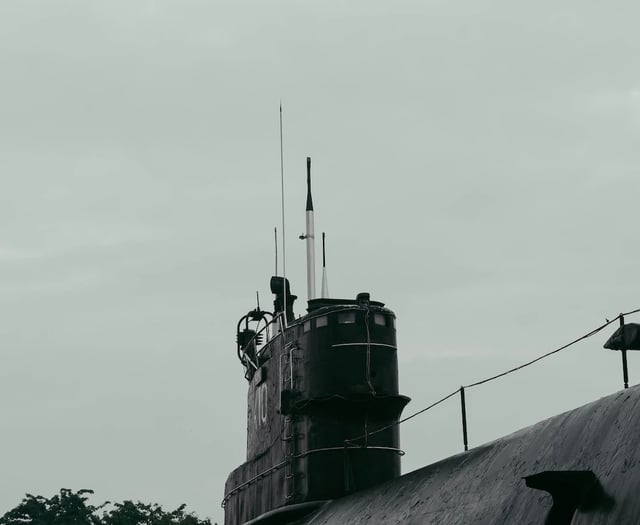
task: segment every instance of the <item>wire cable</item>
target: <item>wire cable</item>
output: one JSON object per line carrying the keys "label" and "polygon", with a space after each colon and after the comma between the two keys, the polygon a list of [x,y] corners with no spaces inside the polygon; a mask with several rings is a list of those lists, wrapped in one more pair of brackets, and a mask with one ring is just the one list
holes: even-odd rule
{"label": "wire cable", "polygon": [[464,386],[464,388],[470,388],[484,384],[522,369],[570,347],[575,344],[596,334],[614,322],[618,317],[613,320],[609,321],[588,333],[558,348],[514,368],[490,377]]}
{"label": "wire cable", "polygon": [[[593,336],[622,317],[634,314],[640,312],[640,308],[628,312],[619,314],[609,320],[608,318],[604,324],[562,346],[514,368],[508,370],[490,377],[461,387],[461,388],[466,389],[484,384],[520,370],[572,346],[581,341]],[[372,432],[367,432],[357,437],[345,440],[345,444],[350,444],[361,439],[367,439],[371,436],[403,423],[424,413],[456,395],[460,393],[460,387],[449,394],[428,406],[419,410],[404,418]]]}
{"label": "wire cable", "polygon": [[435,402],[428,406],[396,422],[390,424],[386,426],[369,433],[363,434],[357,437],[345,440],[345,443],[351,443],[360,439],[367,438],[371,436],[384,431],[395,426],[397,426],[431,409],[447,400],[455,395],[459,393],[459,389],[456,390]]}

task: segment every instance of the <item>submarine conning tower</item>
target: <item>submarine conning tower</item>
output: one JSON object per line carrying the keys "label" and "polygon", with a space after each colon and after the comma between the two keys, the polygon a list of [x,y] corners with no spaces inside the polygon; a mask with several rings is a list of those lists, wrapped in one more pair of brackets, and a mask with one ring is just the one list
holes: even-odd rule
{"label": "submarine conning tower", "polygon": [[395,315],[380,302],[371,300],[368,293],[359,293],[355,299],[320,298],[308,300],[308,314],[295,319],[291,311],[296,296],[291,295],[288,280],[278,276],[271,278],[271,289],[275,297],[273,314],[252,309],[238,324],[238,355],[245,369],[248,382],[247,461],[232,472],[226,481],[224,501],[226,525],[268,522],[280,514],[282,519],[305,513],[322,503],[400,476],[400,451],[398,420],[409,398],[399,394]]}
{"label": "submarine conning tower", "polygon": [[372,301],[368,293],[360,293],[353,299],[328,298],[323,233],[323,281],[321,298],[315,298],[314,212],[311,191],[311,159],[307,158],[306,233],[299,237],[306,242],[308,307],[306,315],[296,318],[293,307],[296,299],[285,276],[273,276],[269,286],[275,297],[273,312],[262,311],[259,305],[240,319],[237,326],[237,353],[248,381],[247,436],[247,460],[228,475],[222,504],[225,509],[225,525],[284,523],[297,519],[325,502],[400,476],[399,417],[409,398],[399,394],[395,314],[380,302]]}

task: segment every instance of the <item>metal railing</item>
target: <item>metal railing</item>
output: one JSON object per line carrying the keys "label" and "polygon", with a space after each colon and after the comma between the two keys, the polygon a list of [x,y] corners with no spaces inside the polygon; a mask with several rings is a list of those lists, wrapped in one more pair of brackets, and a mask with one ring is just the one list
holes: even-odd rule
{"label": "metal railing", "polygon": [[[564,345],[513,368],[478,381],[465,385],[463,385],[431,404],[421,409],[398,421],[372,431],[368,431],[360,435],[345,441],[354,444],[361,440],[367,441],[370,436],[374,435],[406,422],[426,412],[453,397],[460,394],[460,402],[462,425],[462,436],[464,451],[468,450],[468,427],[465,391],[485,384],[521,370],[542,360],[558,353],[578,343],[595,335],[618,320],[621,326],[624,326],[624,317],[630,315],[640,312],[640,308],[625,313],[621,313],[610,320],[607,318],[605,323]],[[624,389],[628,387],[628,373],[626,355],[626,350],[622,350],[622,357]]]}
{"label": "metal railing", "polygon": [[234,495],[245,489],[252,484],[280,469],[286,466],[292,459],[297,460],[313,454],[329,452],[343,452],[354,449],[363,450],[375,450],[387,452],[392,452],[402,456],[406,453],[399,448],[379,446],[362,446],[345,443],[343,446],[329,447],[314,449],[299,453],[294,456],[279,463],[267,469],[246,481],[235,487],[225,495],[221,503],[221,507],[224,508],[229,499]]}

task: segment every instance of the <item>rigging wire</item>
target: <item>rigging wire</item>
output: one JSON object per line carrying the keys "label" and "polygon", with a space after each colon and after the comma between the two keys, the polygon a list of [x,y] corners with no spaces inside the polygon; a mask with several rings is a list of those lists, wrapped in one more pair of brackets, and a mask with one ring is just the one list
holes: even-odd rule
{"label": "rigging wire", "polygon": [[575,344],[596,334],[615,321],[615,318],[614,321],[609,321],[588,333],[558,348],[516,367],[490,377],[467,385],[463,385],[463,388],[467,389],[484,384],[522,369],[570,347]]}
{"label": "rigging wire", "polygon": [[[505,376],[520,370],[572,346],[598,333],[611,324],[623,317],[640,312],[640,308],[628,312],[618,314],[610,320],[608,318],[604,324],[560,347],[544,354],[521,365],[501,373],[479,381],[460,387],[464,389],[481,385]],[[460,393],[460,388],[457,389],[429,405],[396,422],[390,424],[371,432],[367,432],[359,436],[345,440],[345,444],[355,446],[360,446],[353,442],[363,439],[367,440],[371,436],[399,425],[424,413],[456,395]]]}
{"label": "rigging wire", "polygon": [[363,438],[367,439],[371,436],[393,427],[401,424],[433,408],[459,393],[458,388],[456,390],[445,396],[437,401],[426,407],[398,421],[369,433],[363,434],[357,437],[345,440],[346,443],[351,443],[358,440]]}

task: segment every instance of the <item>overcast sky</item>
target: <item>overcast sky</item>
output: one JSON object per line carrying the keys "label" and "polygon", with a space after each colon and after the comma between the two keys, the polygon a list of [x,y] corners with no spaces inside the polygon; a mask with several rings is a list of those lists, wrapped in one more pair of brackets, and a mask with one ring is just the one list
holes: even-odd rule
{"label": "overcast sky", "polygon": [[[407,414],[428,404],[459,386],[518,364],[572,340],[619,312],[638,308],[638,199],[640,195],[640,8],[638,2],[476,0],[368,2],[54,1],[6,0],[0,3],[0,479],[0,513],[16,505],[26,492],[51,495],[62,487],[96,489],[96,501],[138,499],[174,507],[183,502],[199,514],[220,521],[225,477],[245,459],[246,382],[234,352],[236,320],[254,306],[256,289],[264,306],[271,304],[267,281],[273,270],[273,227],[280,223],[278,103],[283,101],[287,223],[287,271],[304,312],[304,208],[305,156],[312,156],[317,232],[326,231],[330,295],[349,298],[366,290],[397,313],[401,391],[413,398]],[[621,388],[619,356],[601,348],[612,329],[528,370],[468,393],[470,442],[477,445]],[[457,402],[453,401],[401,427],[405,472],[462,450]],[[640,360],[630,355],[631,383],[640,379]]]}

